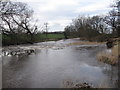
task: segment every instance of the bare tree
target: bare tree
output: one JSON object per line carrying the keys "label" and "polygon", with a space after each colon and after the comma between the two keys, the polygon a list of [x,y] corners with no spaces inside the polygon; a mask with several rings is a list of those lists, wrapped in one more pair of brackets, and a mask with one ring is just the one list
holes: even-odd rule
{"label": "bare tree", "polygon": [[74,37],[75,36],[79,37],[83,37],[91,40],[91,39],[100,35],[105,34],[107,33],[107,29],[108,25],[106,24],[105,23],[103,18],[105,17],[101,16],[97,16],[99,15],[95,16],[91,16],[93,17],[87,16],[79,16],[78,18],[74,19],[71,25],[65,27],[65,31],[67,34],[68,35]]}
{"label": "bare tree", "polygon": [[117,25],[118,27],[119,20],[118,22],[119,10],[118,8],[120,0],[119,2],[119,0],[115,0],[111,6],[112,10],[109,11],[109,13],[105,18],[105,23],[109,25],[110,26],[109,29],[111,27],[112,32],[113,36],[117,36],[119,34],[118,30],[119,32]]}
{"label": "bare tree", "polygon": [[26,33],[26,34],[31,36],[31,40],[30,40],[32,43],[34,34],[36,34],[38,30],[36,23],[33,26],[32,21],[33,10],[28,8],[28,6],[24,3],[18,2],[14,2],[8,1],[4,2],[3,0],[1,1],[0,2],[0,20],[1,24],[0,25],[2,32],[3,33],[8,35],[10,34],[14,34],[15,37],[15,34]]}

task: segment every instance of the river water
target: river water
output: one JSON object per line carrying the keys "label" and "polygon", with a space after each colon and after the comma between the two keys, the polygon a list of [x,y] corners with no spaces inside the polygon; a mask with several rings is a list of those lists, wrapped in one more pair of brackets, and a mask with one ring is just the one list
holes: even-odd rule
{"label": "river water", "polygon": [[106,49],[105,45],[76,45],[66,46],[66,44],[79,41],[78,39],[67,39],[69,40],[52,41],[40,43],[37,43],[33,45],[22,45],[18,47],[29,48],[34,48],[36,52],[30,55],[22,56],[4,56],[2,57],[3,63],[3,78],[2,76],[3,82],[3,88],[64,88],[64,81],[71,81],[77,83],[81,83],[86,82],[90,84],[94,87],[100,88],[98,87],[107,88],[112,88],[117,87],[116,82],[117,78],[118,80],[117,71],[118,71],[117,67],[112,66],[98,61],[96,58],[96,54]]}

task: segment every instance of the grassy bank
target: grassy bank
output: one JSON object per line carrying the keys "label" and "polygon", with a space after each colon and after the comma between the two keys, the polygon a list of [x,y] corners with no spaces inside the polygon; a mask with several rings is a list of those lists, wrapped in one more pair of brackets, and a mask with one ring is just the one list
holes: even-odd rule
{"label": "grassy bank", "polygon": [[68,46],[73,45],[96,45],[105,44],[105,42],[96,42],[84,41],[77,41],[79,42],[75,42],[67,44]]}
{"label": "grassy bank", "polygon": [[26,44],[30,43],[34,43],[46,41],[55,40],[59,40],[64,38],[64,34],[60,33],[59,35],[59,33],[55,34],[46,34],[48,35],[44,34],[39,33],[39,34],[34,35],[32,38],[32,39],[31,41],[31,36],[30,35],[22,34],[7,35],[4,35],[3,33],[2,38],[2,44],[3,46],[12,45]]}
{"label": "grassy bank", "polygon": [[111,48],[111,52],[104,52],[106,51],[98,53],[97,58],[99,61],[103,61],[105,63],[113,65],[117,65],[118,63],[118,58],[120,54],[119,52],[120,50],[119,44],[120,46],[120,42],[119,40],[113,48]]}

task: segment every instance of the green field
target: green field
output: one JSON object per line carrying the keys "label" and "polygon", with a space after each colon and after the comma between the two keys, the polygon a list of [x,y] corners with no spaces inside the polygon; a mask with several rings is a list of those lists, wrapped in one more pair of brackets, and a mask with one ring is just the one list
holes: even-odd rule
{"label": "green field", "polygon": [[39,33],[39,34],[34,35],[33,40],[34,41],[31,41],[31,37],[25,34],[17,34],[11,35],[7,36],[9,35],[4,35],[3,33],[2,38],[2,43],[3,47],[5,45],[14,45],[21,44],[34,43],[40,42],[49,41],[53,40],[54,41],[62,39],[64,39],[64,34],[60,33],[62,34],[46,34],[48,35],[44,34]]}
{"label": "green field", "polygon": [[44,34],[38,34],[35,36],[35,40],[39,41],[40,40],[44,41],[45,39],[45,41],[48,40],[56,40],[63,39],[64,38],[64,34],[46,34],[48,35]]}

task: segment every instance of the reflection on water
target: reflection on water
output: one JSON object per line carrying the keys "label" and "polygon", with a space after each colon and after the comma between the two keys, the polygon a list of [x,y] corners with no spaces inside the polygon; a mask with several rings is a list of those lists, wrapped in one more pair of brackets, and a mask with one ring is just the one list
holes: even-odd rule
{"label": "reflection on water", "polygon": [[[45,44],[47,46],[52,45],[54,46],[51,48],[37,49],[36,48],[36,53],[28,56],[23,57],[13,56],[9,57],[5,56],[3,56],[3,87],[6,88],[16,88],[14,87],[21,88],[58,88],[63,87],[63,82],[66,80],[83,83],[81,82],[87,82],[91,84],[95,87],[116,87],[115,84],[115,83],[117,79],[117,67],[113,67],[109,65],[103,63],[96,60],[96,54],[106,47],[102,46],[104,45],[98,46],[89,47],[85,46],[83,47],[79,45],[66,47],[63,47],[65,43],[77,41],[79,40],[73,39],[66,41],[63,40],[55,42],[47,42],[47,44],[46,43],[42,43],[43,46]],[[35,44],[37,48],[37,46],[41,45],[41,43],[37,44]],[[59,47],[59,49],[53,49],[57,47]],[[61,45],[61,49],[60,47]]]}

